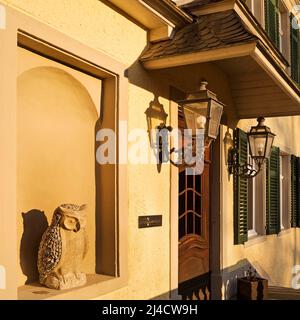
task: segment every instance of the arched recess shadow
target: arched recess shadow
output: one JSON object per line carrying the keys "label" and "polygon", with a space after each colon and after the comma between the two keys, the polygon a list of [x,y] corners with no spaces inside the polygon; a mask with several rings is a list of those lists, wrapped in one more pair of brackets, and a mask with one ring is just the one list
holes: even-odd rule
{"label": "arched recess shadow", "polygon": [[48,222],[46,216],[44,212],[36,209],[33,209],[25,213],[22,213],[23,223],[23,232],[21,240],[20,249],[20,263],[23,274],[27,277],[26,284],[34,282],[38,280],[38,273],[37,262],[39,245],[43,234],[48,226]]}
{"label": "arched recess shadow", "polygon": [[[43,208],[44,212],[35,209],[23,214],[23,222],[24,230],[18,233],[18,240],[20,244],[20,256],[19,286],[38,280],[38,273],[36,264],[38,248],[41,237],[48,224],[46,217],[51,220],[53,210],[62,203],[88,203],[88,216],[89,248],[87,256],[83,262],[83,271],[87,273],[94,273],[95,259],[93,249],[95,245],[95,230],[94,219],[95,215],[94,156],[94,126],[99,116],[94,101],[85,86],[71,74],[59,68],[50,66],[42,66],[29,69],[22,73],[18,78],[18,152],[20,156],[18,160],[18,182],[19,212],[25,212],[24,208]],[[17,217],[21,225],[21,214]],[[97,85],[101,86],[101,82],[97,82],[93,88]],[[38,181],[32,177],[39,177]]]}
{"label": "arched recess shadow", "polygon": [[116,83],[116,78],[112,77],[103,80],[102,84],[101,107],[101,112],[94,128],[95,140],[95,176],[96,196],[95,200],[96,210],[95,224],[96,230],[96,241],[95,250],[96,266],[95,270],[97,274],[102,274],[115,277],[119,275],[118,266],[119,263],[117,251],[118,240],[117,219],[118,219],[117,198],[118,191],[117,174],[118,167],[117,160],[117,139],[118,133],[117,128],[116,97],[115,91]]}

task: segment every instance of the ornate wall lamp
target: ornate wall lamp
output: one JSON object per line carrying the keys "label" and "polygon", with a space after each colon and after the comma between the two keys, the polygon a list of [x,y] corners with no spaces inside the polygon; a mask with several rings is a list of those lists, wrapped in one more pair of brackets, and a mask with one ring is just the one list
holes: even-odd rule
{"label": "ornate wall lamp", "polygon": [[251,131],[247,133],[247,138],[248,140],[250,157],[254,160],[254,165],[247,162],[243,164],[238,164],[239,150],[235,146],[229,149],[228,154],[228,163],[229,173],[237,175],[246,178],[253,178],[261,171],[262,167],[266,160],[270,158],[271,153],[274,139],[275,135],[271,132],[270,128],[265,125],[265,120],[262,116],[257,119],[258,125],[251,127]]}
{"label": "ornate wall lamp", "polygon": [[[178,167],[185,166],[190,167],[194,166],[185,162],[184,160],[179,163],[174,162],[169,156],[173,153],[177,153],[184,154],[184,148],[191,148],[196,151],[195,142],[198,134],[202,134],[205,146],[209,146],[211,142],[217,138],[224,106],[221,102],[219,102],[215,94],[208,90],[206,81],[202,81],[199,91],[192,93],[188,93],[185,100],[178,101],[178,105],[182,108],[186,129],[189,129],[191,133],[191,142],[187,141],[183,141],[183,148],[177,150],[173,147],[169,152],[165,147],[169,148],[166,135],[174,129],[166,125],[164,114],[159,115],[155,114],[157,119],[153,120],[149,108],[146,112],[148,127],[153,129],[157,129],[157,138],[156,138],[159,155],[159,159],[160,163],[171,161],[169,162]],[[202,151],[204,154],[204,147],[203,145]],[[202,157],[202,158],[204,162],[204,157]]]}
{"label": "ornate wall lamp", "polygon": [[199,92],[189,93],[186,100],[179,101],[178,104],[182,107],[187,129],[192,129],[192,136],[196,135],[196,130],[204,130],[205,144],[209,146],[211,142],[217,138],[222,115],[223,113],[224,104],[219,101],[214,93],[207,89],[208,82],[202,80]]}

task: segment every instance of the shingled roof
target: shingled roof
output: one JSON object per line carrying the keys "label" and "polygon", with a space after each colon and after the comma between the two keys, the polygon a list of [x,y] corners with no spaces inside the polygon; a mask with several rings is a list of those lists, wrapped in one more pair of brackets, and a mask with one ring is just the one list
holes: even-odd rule
{"label": "shingled roof", "polygon": [[210,14],[199,17],[197,21],[178,30],[171,39],[150,45],[142,55],[140,60],[144,61],[158,58],[203,51],[227,47],[257,41],[257,37],[256,37],[248,31],[234,10],[227,11]]}
{"label": "shingled roof", "polygon": [[[182,7],[191,7],[198,6],[198,7],[200,6],[209,4],[219,2],[223,0],[195,0],[191,2],[186,4],[187,5],[182,5]],[[175,1],[174,1],[170,0],[175,3],[177,2]]]}

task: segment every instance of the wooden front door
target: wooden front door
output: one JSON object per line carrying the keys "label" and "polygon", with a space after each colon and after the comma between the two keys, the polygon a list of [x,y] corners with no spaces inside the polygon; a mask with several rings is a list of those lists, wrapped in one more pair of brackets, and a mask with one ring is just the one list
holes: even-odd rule
{"label": "wooden front door", "polygon": [[210,186],[209,182],[210,170],[210,148],[206,148],[205,153],[205,167],[202,175],[188,175],[186,170],[179,171],[179,239],[179,293],[186,299],[209,299],[210,267],[209,223],[210,219]]}

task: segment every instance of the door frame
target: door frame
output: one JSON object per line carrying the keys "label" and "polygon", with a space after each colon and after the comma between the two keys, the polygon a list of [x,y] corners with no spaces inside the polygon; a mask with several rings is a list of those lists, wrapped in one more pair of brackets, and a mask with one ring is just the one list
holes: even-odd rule
{"label": "door frame", "polygon": [[[221,177],[221,157],[222,153],[220,140],[221,134],[221,129],[217,139],[211,146],[211,157],[210,182],[210,254],[211,288],[211,299],[216,300],[221,299],[222,295],[221,291],[222,287],[221,262]],[[181,299],[181,297],[178,293],[178,265],[179,261],[178,252],[178,178],[179,170],[174,166],[170,165],[170,299]],[[176,100],[176,93],[173,94],[174,90],[171,87],[170,100],[170,108],[169,112],[170,116],[170,125],[176,129],[178,126],[178,110]],[[214,201],[211,201],[211,195],[214,195]],[[178,89],[174,91],[178,93]],[[170,146],[172,149],[173,145]]]}

